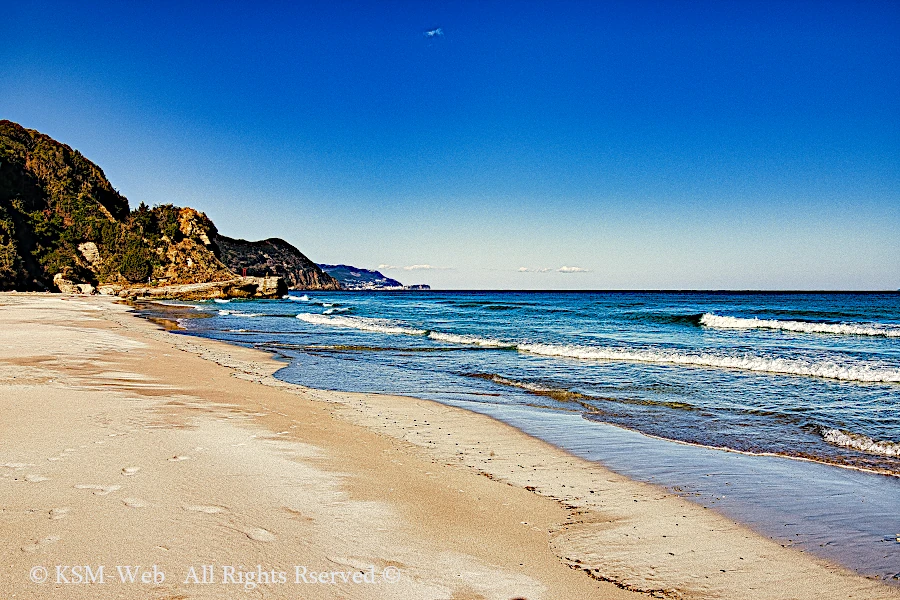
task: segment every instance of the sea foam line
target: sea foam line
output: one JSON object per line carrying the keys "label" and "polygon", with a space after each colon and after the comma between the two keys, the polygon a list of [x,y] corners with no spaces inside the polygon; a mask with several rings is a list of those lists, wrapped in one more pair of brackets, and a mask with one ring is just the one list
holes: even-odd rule
{"label": "sea foam line", "polygon": [[875,368],[867,365],[840,365],[831,361],[813,362],[795,359],[719,355],[709,353],[691,354],[665,350],[637,350],[567,345],[514,343],[468,335],[451,334],[401,326],[391,321],[364,317],[334,316],[306,313],[300,313],[297,318],[313,324],[343,327],[388,334],[426,336],[437,341],[494,348],[506,348],[525,353],[553,357],[587,360],[610,361],[734,369],[762,373],[808,376],[846,381],[884,383],[900,383],[900,370]]}
{"label": "sea foam line", "polygon": [[428,337],[437,341],[460,344],[467,344],[485,347],[500,348],[516,348],[516,344],[505,342],[498,340],[468,335],[453,334],[429,331]]}
{"label": "sea foam line", "polygon": [[389,334],[414,335],[422,336],[427,334],[427,330],[398,326],[387,320],[360,317],[322,315],[310,313],[301,313],[295,317],[308,323],[358,329],[368,331]]}
{"label": "sea foam line", "polygon": [[828,429],[823,431],[822,436],[825,441],[831,444],[860,451],[867,453],[891,457],[900,457],[900,443],[874,440],[867,436],[860,434],[833,429]]}
{"label": "sea foam line", "polygon": [[437,332],[428,330],[401,326],[389,320],[364,317],[348,316],[334,316],[331,311],[336,309],[328,309],[323,314],[303,313],[297,315],[298,319],[315,324],[343,327],[388,334],[422,336],[442,342],[500,348],[515,348],[514,344],[468,335],[463,335]]}
{"label": "sea foam line", "polygon": [[795,359],[719,355],[707,353],[697,354],[685,354],[672,351],[658,350],[626,350],[615,348],[603,348],[541,344],[522,344],[516,347],[521,351],[539,355],[581,359],[632,362],[735,369],[765,373],[811,376],[846,381],[900,383],[900,370],[892,369],[880,369],[867,366],[844,366],[830,361],[820,362],[811,362]]}
{"label": "sea foam line", "polygon": [[863,324],[843,323],[805,322],[799,321],[750,318],[743,318],[717,315],[712,313],[704,313],[700,319],[700,324],[711,328],[728,329],[769,329],[808,333],[820,333],[842,335],[881,336],[882,337],[900,337],[900,327],[893,327],[888,325],[873,323]]}
{"label": "sea foam line", "polygon": [[262,313],[247,313],[239,311],[231,310],[219,310],[218,313],[219,315],[224,316],[251,317],[258,317],[265,315]]}

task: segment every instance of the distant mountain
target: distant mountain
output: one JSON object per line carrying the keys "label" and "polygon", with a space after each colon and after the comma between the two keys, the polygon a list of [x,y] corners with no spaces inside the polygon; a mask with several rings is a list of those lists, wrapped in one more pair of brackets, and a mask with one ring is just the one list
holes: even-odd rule
{"label": "distant mountain", "polygon": [[350,290],[393,289],[430,289],[428,285],[405,286],[397,280],[387,277],[380,272],[341,264],[337,265],[322,264],[318,265],[327,273],[339,281],[344,288]]}
{"label": "distant mountain", "polygon": [[221,252],[221,259],[231,271],[243,275],[246,268],[246,276],[262,277],[268,274],[283,277],[290,289],[319,290],[341,290],[341,284],[309,259],[295,247],[282,239],[274,238],[254,242],[218,235],[214,240]]}

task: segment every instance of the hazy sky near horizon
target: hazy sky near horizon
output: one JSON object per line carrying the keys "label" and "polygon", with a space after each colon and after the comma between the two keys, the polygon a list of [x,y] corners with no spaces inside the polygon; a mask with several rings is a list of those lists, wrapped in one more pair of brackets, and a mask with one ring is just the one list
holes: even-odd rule
{"label": "hazy sky near horizon", "polygon": [[282,236],[317,262],[377,268],[405,283],[425,282],[440,288],[543,289],[900,289],[900,5],[896,2],[498,2],[46,3],[6,3],[0,54],[0,115],[68,143],[100,166],[134,207],[141,201],[193,206],[207,213],[225,235],[253,239]]}

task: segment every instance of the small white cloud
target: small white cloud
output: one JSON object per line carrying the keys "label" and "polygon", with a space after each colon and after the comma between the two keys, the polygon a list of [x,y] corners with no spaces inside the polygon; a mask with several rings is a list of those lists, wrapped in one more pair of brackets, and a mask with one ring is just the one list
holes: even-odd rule
{"label": "small white cloud", "polygon": [[391,265],[386,264],[382,264],[377,267],[377,270],[385,270],[398,269],[398,267]]}
{"label": "small white cloud", "polygon": [[588,272],[590,270],[575,266],[563,266],[556,270],[562,273],[583,273]]}
{"label": "small white cloud", "polygon": [[428,30],[423,33],[424,37],[428,38],[432,38],[441,37],[444,35],[442,28],[437,28],[432,30]]}
{"label": "small white cloud", "polygon": [[526,267],[521,267],[517,270],[520,272],[528,272],[532,270]]}
{"label": "small white cloud", "polygon": [[440,267],[434,266],[427,264],[415,264],[417,265],[404,266],[403,270],[409,271],[418,270],[447,270],[447,267]]}
{"label": "small white cloud", "polygon": [[554,269],[546,268],[536,268],[520,267],[517,272],[526,272],[543,273],[552,271]]}

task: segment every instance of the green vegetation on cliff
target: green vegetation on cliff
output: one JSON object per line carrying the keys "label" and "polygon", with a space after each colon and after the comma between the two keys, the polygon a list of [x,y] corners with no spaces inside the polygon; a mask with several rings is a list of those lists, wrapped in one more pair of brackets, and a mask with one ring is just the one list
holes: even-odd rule
{"label": "green vegetation on cliff", "polygon": [[127,199],[113,188],[100,168],[75,150],[40,133],[3,119],[0,123],[0,289],[53,290],[53,276],[60,273],[67,279],[94,284],[126,284],[155,280],[165,283],[187,283],[225,280],[234,276],[217,257],[218,250],[212,242],[217,230],[206,216],[191,209],[166,205],[149,208],[143,204],[131,212]]}
{"label": "green vegetation on cliff", "polygon": [[[50,137],[6,120],[0,120],[0,290],[41,291],[65,287],[75,289],[108,286],[112,292],[139,284],[146,286],[193,284],[230,281],[246,268],[248,276],[283,276],[288,285],[310,289],[340,289],[340,285],[294,247],[282,240],[272,239],[258,243],[219,236],[215,225],[201,212],[168,204],[150,207],[142,203],[132,211],[126,198],[116,191],[99,168],[80,153]],[[248,292],[235,283],[232,293],[269,296],[281,293],[279,286],[244,282],[258,292]],[[223,241],[222,252],[215,240]]]}

